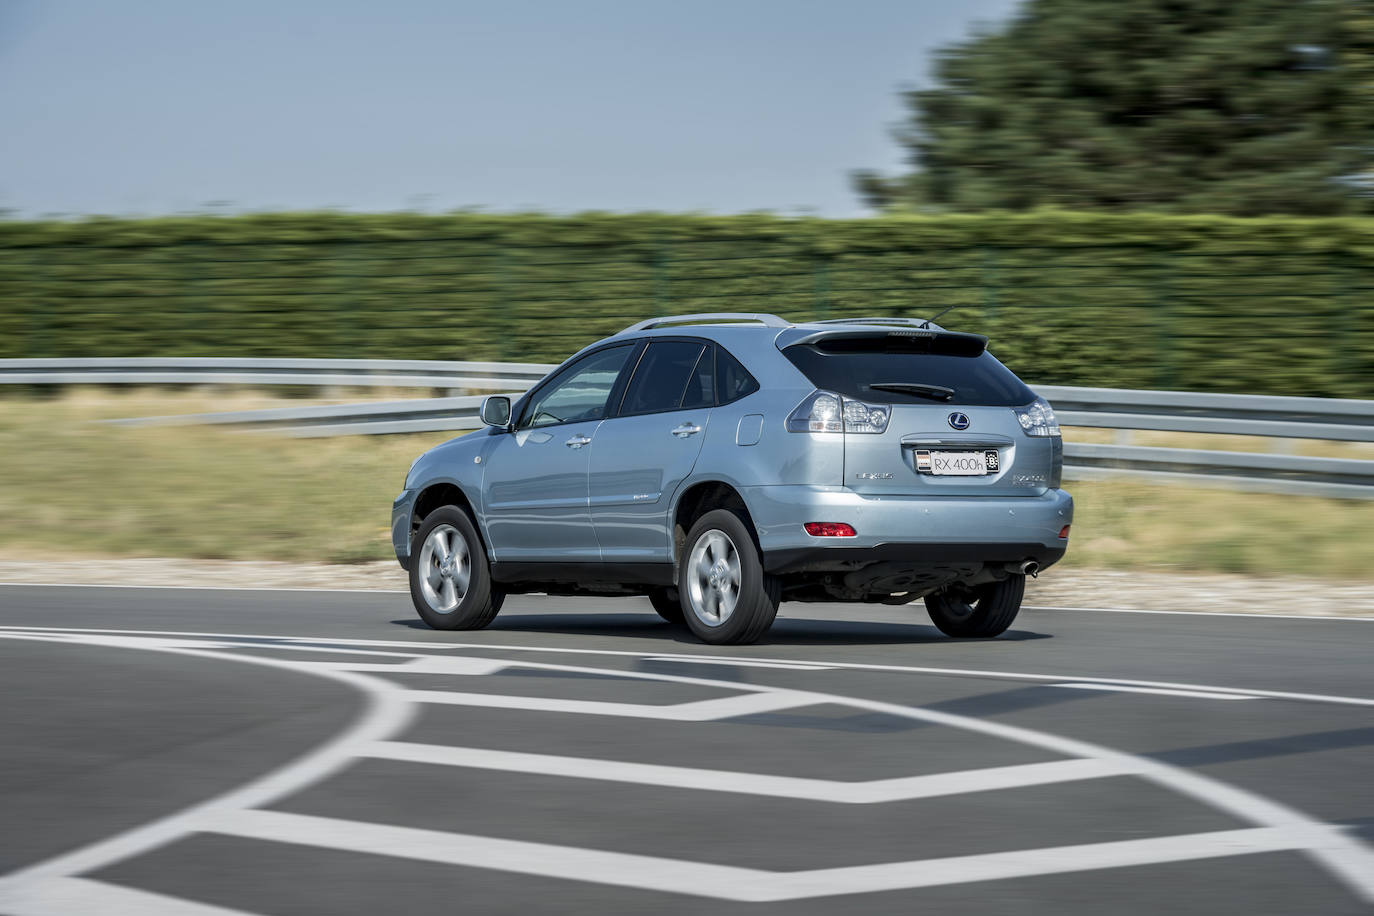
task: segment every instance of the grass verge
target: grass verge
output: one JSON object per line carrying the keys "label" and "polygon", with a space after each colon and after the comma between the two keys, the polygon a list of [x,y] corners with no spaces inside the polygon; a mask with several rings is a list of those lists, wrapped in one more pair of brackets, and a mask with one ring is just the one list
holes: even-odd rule
{"label": "grass verge", "polygon": [[[389,507],[413,456],[449,435],[367,436],[304,440],[199,427],[133,428],[95,424],[101,418],[231,409],[213,395],[136,393],[97,396],[87,391],[56,399],[0,399],[0,549],[10,556],[70,559],[103,556],[147,556],[345,563],[390,558]],[[1374,501],[1337,500],[1208,490],[1128,481],[1086,481],[1070,484],[1078,506],[1067,567],[1194,571],[1321,577],[1363,582],[1374,578],[1369,532],[1374,531]]]}

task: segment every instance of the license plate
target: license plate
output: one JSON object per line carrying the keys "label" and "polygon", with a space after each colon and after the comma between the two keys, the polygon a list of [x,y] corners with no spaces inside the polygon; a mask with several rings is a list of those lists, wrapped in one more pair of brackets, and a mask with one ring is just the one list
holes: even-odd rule
{"label": "license plate", "polygon": [[1000,469],[998,452],[994,449],[974,451],[948,451],[916,450],[916,471],[939,476],[985,476],[990,473],[997,473]]}

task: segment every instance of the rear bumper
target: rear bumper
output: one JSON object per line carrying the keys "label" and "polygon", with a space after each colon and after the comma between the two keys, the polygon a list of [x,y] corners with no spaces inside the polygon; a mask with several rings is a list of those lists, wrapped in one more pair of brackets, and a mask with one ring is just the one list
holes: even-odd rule
{"label": "rear bumper", "polygon": [[[1009,498],[865,496],[843,487],[776,486],[747,488],[742,492],[760,539],[766,570],[776,573],[823,569],[849,569],[880,561],[914,566],[990,564],[1035,560],[1043,569],[1063,558],[1068,542],[1057,535],[1073,518],[1073,499],[1063,490],[1051,489],[1038,496]],[[809,521],[845,522],[856,528],[856,538],[812,537],[802,526]]]}
{"label": "rear bumper", "polygon": [[858,548],[819,546],[765,551],[764,564],[766,571],[776,574],[810,571],[842,571],[878,563],[914,569],[944,566],[1010,565],[1033,560],[1041,570],[1060,560],[1066,552],[1068,541],[1062,540],[1059,545],[1051,546],[1035,543],[890,543]]}

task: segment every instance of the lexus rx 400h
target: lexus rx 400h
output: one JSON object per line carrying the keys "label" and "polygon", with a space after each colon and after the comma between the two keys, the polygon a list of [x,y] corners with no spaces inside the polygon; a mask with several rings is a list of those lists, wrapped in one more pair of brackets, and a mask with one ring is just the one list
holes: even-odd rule
{"label": "lexus rx 400h", "polygon": [[878,318],[793,324],[771,315],[723,314],[643,321],[572,356],[518,399],[491,395],[481,405],[482,429],[439,445],[416,458],[392,509],[392,539],[420,617],[436,629],[480,629],[495,617],[508,593],[646,595],[662,618],[685,624],[706,643],[751,643],[771,627],[781,601],[905,604],[922,598],[935,626],[953,637],[993,637],[1008,629],[1021,605],[1026,578],[1056,563],[1066,550],[1074,503],[1061,485],[1062,441],[1053,409],[986,350],[987,338],[915,320]]}

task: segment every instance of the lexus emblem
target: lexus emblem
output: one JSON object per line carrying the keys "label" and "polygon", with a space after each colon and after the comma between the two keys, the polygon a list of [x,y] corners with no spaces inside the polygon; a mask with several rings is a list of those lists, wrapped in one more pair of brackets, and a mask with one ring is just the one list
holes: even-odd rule
{"label": "lexus emblem", "polygon": [[965,414],[961,412],[953,412],[948,415],[947,420],[950,427],[960,431],[968,429],[971,424],[970,418]]}

